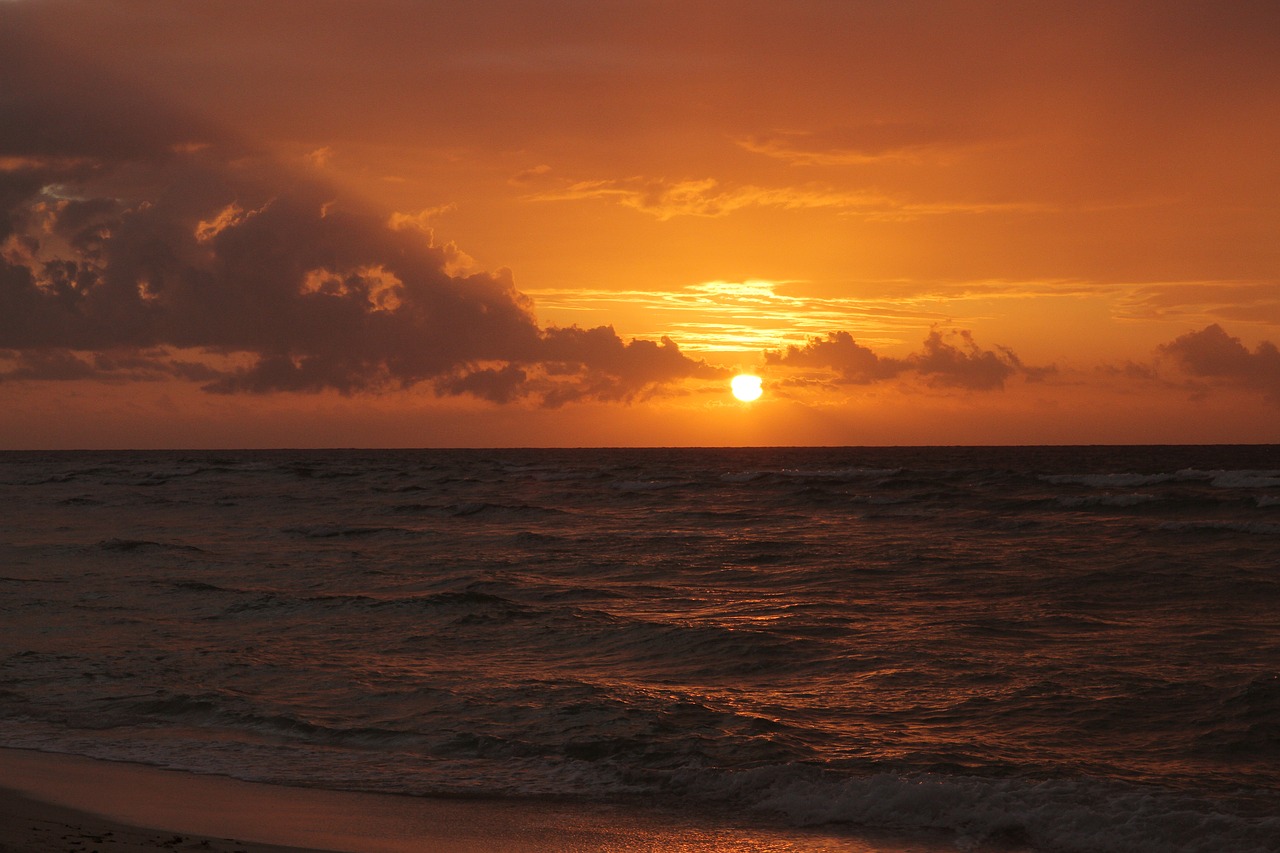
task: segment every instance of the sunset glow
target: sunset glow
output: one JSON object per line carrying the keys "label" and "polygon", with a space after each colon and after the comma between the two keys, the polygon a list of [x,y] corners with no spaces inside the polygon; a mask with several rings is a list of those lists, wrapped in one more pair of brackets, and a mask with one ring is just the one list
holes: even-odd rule
{"label": "sunset glow", "polygon": [[7,645],[0,695],[0,849],[199,849],[211,852],[573,850],[1131,853],[1278,852],[1280,678],[1280,2],[1276,0],[202,0],[0,0],[0,574]]}
{"label": "sunset glow", "polygon": [[[1280,404],[1280,258],[1277,254],[1280,24],[1273,5],[1088,3],[1030,9],[1005,3],[788,3],[593,4],[570,0],[417,6],[381,0],[351,6],[282,0],[247,5],[53,2],[0,2],[0,84],[7,93],[0,114],[0,442],[6,447],[556,444],[1214,443],[1275,441]],[[722,404],[726,381],[763,364],[774,404],[746,436]]]}

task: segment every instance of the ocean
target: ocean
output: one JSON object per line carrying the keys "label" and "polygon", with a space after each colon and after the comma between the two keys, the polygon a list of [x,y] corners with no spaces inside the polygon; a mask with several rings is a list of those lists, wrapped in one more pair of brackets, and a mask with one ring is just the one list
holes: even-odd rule
{"label": "ocean", "polygon": [[294,785],[415,795],[630,804],[839,832],[938,838],[959,850],[1014,849],[1056,853],[1280,851],[1280,447],[1135,447],[13,452],[0,454],[0,744]]}

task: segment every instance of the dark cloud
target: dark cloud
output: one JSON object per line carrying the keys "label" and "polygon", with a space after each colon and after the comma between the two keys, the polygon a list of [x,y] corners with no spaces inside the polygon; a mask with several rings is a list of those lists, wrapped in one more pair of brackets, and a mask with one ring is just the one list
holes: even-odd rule
{"label": "dark cloud", "polygon": [[881,356],[868,347],[858,344],[847,331],[830,332],[825,338],[813,338],[803,346],[765,353],[766,364],[834,371],[842,384],[863,384],[886,380],[908,372],[920,375],[931,385],[965,388],[972,390],[995,390],[1003,388],[1007,379],[1018,373],[1031,380],[1041,379],[1053,371],[1053,367],[1028,367],[1008,348],[998,347],[996,351],[981,349],[973,340],[970,332],[963,330],[950,333],[944,338],[943,332],[934,329],[924,341],[922,350],[902,358]]}
{"label": "dark cloud", "polygon": [[792,345],[781,351],[770,351],[765,354],[766,363],[780,365],[835,370],[843,383],[868,383],[895,376],[904,369],[902,363],[895,359],[882,358],[869,348],[855,342],[851,334],[845,331],[828,333],[827,338],[812,338],[802,348]]}
{"label": "dark cloud", "polygon": [[1188,375],[1201,379],[1216,379],[1262,391],[1275,401],[1280,403],[1280,351],[1271,341],[1263,341],[1251,353],[1238,338],[1231,336],[1216,323],[1201,330],[1185,334],[1159,348],[1159,353],[1170,360]]}
{"label": "dark cloud", "polygon": [[[457,249],[434,245],[428,233],[344,197],[309,173],[286,168],[240,143],[73,64],[60,64],[12,36],[0,38],[7,53],[0,70],[0,261],[0,348],[17,352],[7,378],[167,376],[199,381],[214,393],[371,392],[429,383],[441,394],[469,394],[499,403],[536,395],[550,405],[587,398],[624,400],[710,368],[684,355],[671,340],[623,342],[612,329],[542,329],[508,272],[451,275]],[[90,353],[185,352],[183,359],[146,357],[146,365],[96,364]],[[239,354],[240,368],[213,367]],[[190,353],[221,357],[205,365]]]}
{"label": "dark cloud", "polygon": [[153,351],[125,350],[91,353],[60,349],[41,349],[0,351],[0,363],[8,362],[7,366],[0,368],[0,382],[20,380],[49,381],[92,380],[110,382],[156,381],[175,378],[196,382],[210,382],[221,378],[224,374],[206,364],[177,358],[162,350]]}
{"label": "dark cloud", "polygon": [[100,378],[101,372],[92,364],[73,353],[63,350],[19,352],[10,353],[9,357],[15,363],[8,369],[0,373],[0,381],[25,379],[44,380],[74,380],[92,378]]}
{"label": "dark cloud", "polygon": [[466,393],[496,403],[507,403],[519,398],[525,392],[528,376],[524,370],[514,365],[507,365],[500,368],[485,368],[468,373],[439,380],[436,384],[437,389],[443,393],[455,395]]}
{"label": "dark cloud", "polygon": [[941,334],[935,330],[925,339],[923,352],[910,355],[905,361],[911,368],[926,376],[934,384],[985,390],[1002,389],[1007,378],[1019,370],[1020,362],[1003,347],[999,353],[978,348],[969,331],[958,332],[961,348],[943,341]]}
{"label": "dark cloud", "polygon": [[1096,370],[1102,375],[1138,382],[1153,382],[1159,379],[1158,373],[1153,365],[1128,360],[1120,364],[1108,364],[1100,365]]}

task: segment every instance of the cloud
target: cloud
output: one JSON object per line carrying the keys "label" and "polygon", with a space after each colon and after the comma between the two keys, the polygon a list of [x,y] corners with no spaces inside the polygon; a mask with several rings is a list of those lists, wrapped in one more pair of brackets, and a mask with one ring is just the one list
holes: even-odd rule
{"label": "cloud", "polygon": [[781,351],[770,351],[765,354],[766,363],[774,365],[824,369],[828,368],[837,372],[840,382],[851,384],[869,383],[893,377],[902,372],[904,368],[902,362],[894,359],[882,358],[869,348],[858,344],[849,332],[838,331],[827,334],[826,338],[812,338],[803,346],[792,345]]}
{"label": "cloud", "polygon": [[825,338],[812,338],[803,346],[789,346],[783,350],[766,352],[765,359],[769,365],[835,371],[835,381],[844,384],[866,384],[888,380],[910,372],[921,376],[931,386],[961,388],[971,390],[1000,390],[1011,376],[1021,375],[1030,380],[1039,380],[1055,371],[1053,367],[1028,367],[1009,349],[984,350],[975,343],[970,332],[962,330],[944,334],[935,329],[925,339],[922,350],[902,358],[881,356],[870,348],[857,343],[847,331],[830,332]]}
{"label": "cloud", "polygon": [[13,352],[8,355],[15,362],[9,369],[0,373],[0,381],[28,379],[45,380],[74,380],[97,377],[99,373],[92,364],[65,350],[26,352]]}
{"label": "cloud", "polygon": [[333,160],[335,155],[334,149],[330,146],[323,146],[313,150],[307,154],[307,160],[315,167],[321,169],[328,167]]}
{"label": "cloud", "polygon": [[524,395],[528,377],[524,370],[514,365],[509,364],[499,368],[483,368],[465,374],[447,377],[436,381],[436,389],[446,394],[457,395],[466,393],[499,404],[512,402]]}
{"label": "cloud", "polygon": [[158,381],[175,378],[195,382],[211,382],[223,376],[223,372],[204,362],[187,360],[165,349],[149,350],[123,350],[89,353],[63,349],[0,350],[0,381],[64,381],[87,380],[110,382]]}
{"label": "cloud", "polygon": [[551,167],[547,164],[540,164],[520,171],[511,176],[507,181],[514,186],[525,186],[530,185],[536,182],[544,176],[551,172]]}
{"label": "cloud", "polygon": [[1205,321],[1220,319],[1249,323],[1280,324],[1280,284],[1274,281],[1225,281],[1158,282],[1131,286],[1117,302],[1117,315],[1127,319],[1201,319]]}
{"label": "cloud", "polygon": [[456,204],[448,203],[443,205],[422,209],[413,213],[393,212],[388,219],[388,224],[393,230],[416,229],[427,234],[432,234],[431,223],[443,215],[456,210]]}
{"label": "cloud", "polygon": [[714,178],[675,180],[635,176],[630,178],[581,181],[527,196],[529,200],[558,201],[607,199],[665,221],[680,216],[720,217],[748,207],[771,207],[789,210],[826,209],[842,214],[880,220],[907,220],[927,216],[1021,212],[1044,212],[1057,208],[1039,204],[1016,202],[914,202],[872,191],[843,189],[816,183],[793,186],[764,187],[753,185],[724,185]]}
{"label": "cloud", "polygon": [[879,121],[819,131],[778,131],[752,135],[736,140],[737,144],[745,150],[801,166],[837,166],[866,164],[891,160],[918,160],[927,157],[942,158],[976,142],[970,135],[938,125],[906,122]]}
{"label": "cloud", "polygon": [[559,385],[543,395],[546,401],[556,405],[581,399],[629,400],[648,389],[691,376],[711,379],[727,374],[724,370],[690,360],[669,337],[664,337],[658,342],[637,339],[624,344],[610,325],[591,329],[573,327],[548,329],[543,336],[548,369],[554,374],[577,376],[578,382]]}
{"label": "cloud", "polygon": [[1158,348],[1159,354],[1167,358],[1188,375],[1201,379],[1218,380],[1248,388],[1262,391],[1271,399],[1280,403],[1280,351],[1271,341],[1262,341],[1251,353],[1238,338],[1231,336],[1216,323],[1199,331],[1187,333]]}
{"label": "cloud", "polygon": [[[442,394],[468,394],[498,403],[533,398],[552,406],[574,399],[628,400],[709,369],[669,340],[624,342],[612,329],[542,329],[507,271],[460,273],[467,259],[453,247],[434,245],[424,221],[439,210],[411,217],[371,210],[308,173],[288,168],[227,136],[179,115],[69,63],[45,76],[50,61],[20,44],[0,74],[0,275],[0,349],[14,353],[4,379],[186,377],[213,393],[378,392],[424,384]],[[146,354],[172,350],[192,355],[181,363]],[[129,369],[119,360],[131,352],[143,360]],[[100,363],[102,353],[113,353],[115,366]]]}
{"label": "cloud", "polygon": [[680,340],[682,350],[708,352],[726,351],[739,352],[767,349],[800,336],[820,335],[830,328],[854,326],[890,336],[947,319],[946,314],[882,300],[845,296],[821,296],[799,293],[792,283],[754,280],[732,282],[716,280],[670,289],[541,289],[529,291],[543,312],[572,316],[611,316],[624,309],[645,331],[645,336],[659,338],[665,335]]}

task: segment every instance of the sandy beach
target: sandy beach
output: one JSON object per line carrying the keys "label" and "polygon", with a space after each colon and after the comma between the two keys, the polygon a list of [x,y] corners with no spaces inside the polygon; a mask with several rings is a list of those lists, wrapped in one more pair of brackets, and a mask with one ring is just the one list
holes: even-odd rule
{"label": "sandy beach", "polygon": [[102,853],[144,853],[157,850],[192,850],[216,853],[285,853],[299,849],[228,839],[220,839],[128,826],[91,814],[33,799],[7,789],[0,789],[0,832],[4,837],[0,849],[6,853],[50,853],[56,851],[98,851]]}
{"label": "sandy beach", "polygon": [[282,853],[286,851],[344,851],[348,853],[476,853],[499,850],[529,853],[553,851],[754,851],[761,853],[812,853],[837,850],[858,853],[934,853],[951,848],[943,844],[863,839],[840,834],[779,829],[747,823],[734,825],[689,819],[668,813],[608,807],[472,800],[446,800],[265,785],[115,762],[21,750],[0,751],[0,853],[48,853],[54,851],[125,853],[159,850],[194,850],[218,853]]}

